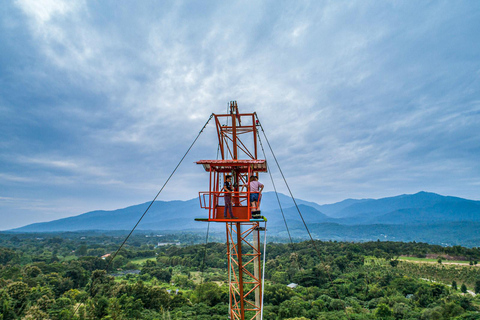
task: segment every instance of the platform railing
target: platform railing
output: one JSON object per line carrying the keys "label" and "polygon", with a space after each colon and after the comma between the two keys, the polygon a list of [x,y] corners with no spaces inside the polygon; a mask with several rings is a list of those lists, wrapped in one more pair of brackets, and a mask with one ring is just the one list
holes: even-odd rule
{"label": "platform railing", "polygon": [[[205,191],[203,192],[199,192],[199,196],[200,204],[201,208],[210,209],[214,208],[219,205],[224,205],[224,199],[226,192],[218,191],[213,191],[209,192]],[[250,206],[249,195],[250,197],[250,192],[245,192],[236,191],[230,192],[232,199],[232,206]]]}
{"label": "platform railing", "polygon": [[[215,211],[226,204],[224,200],[226,192],[220,191],[204,191],[199,193],[200,207],[209,210],[209,219],[219,219],[215,217]],[[259,200],[257,207],[252,207],[250,201],[250,195],[254,192],[246,191],[233,191],[235,192],[230,192],[231,196],[232,208],[245,208],[242,210],[247,210],[249,219],[251,218],[252,211],[257,210],[260,206],[261,197]]]}

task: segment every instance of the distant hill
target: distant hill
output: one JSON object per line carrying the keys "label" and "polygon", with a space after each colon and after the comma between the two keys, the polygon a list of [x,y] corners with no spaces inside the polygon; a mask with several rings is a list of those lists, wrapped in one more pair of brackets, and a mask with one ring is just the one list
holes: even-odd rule
{"label": "distant hill", "polygon": [[[46,232],[69,231],[94,230],[128,230],[133,227],[144,212],[150,203],[144,203],[125,208],[109,211],[95,211],[89,212],[75,216],[46,222],[32,224],[9,231],[24,232]],[[208,217],[208,211],[199,207],[199,200],[196,198],[186,201],[156,201],[142,220],[137,229],[142,230],[186,230],[205,229],[204,223],[193,221],[197,217]],[[276,195],[272,192],[265,192],[262,199],[262,207],[266,208],[279,207]],[[303,206],[307,213],[310,209],[315,210],[312,218],[318,211],[312,207],[319,207],[318,204],[298,199],[296,199],[298,205]],[[289,207],[294,206],[293,199],[282,194],[278,194],[282,206]]]}
{"label": "distant hill", "polygon": [[[144,203],[142,204],[128,207],[111,211],[94,211],[75,216],[52,221],[32,224],[12,230],[19,232],[45,232],[68,231],[93,230],[129,230],[135,225],[150,203]],[[187,201],[156,201],[152,206],[141,222],[138,227],[139,230],[165,230],[169,229],[178,230],[183,230],[194,229],[194,217],[204,215],[206,211],[200,208],[198,199],[194,199]]]}
{"label": "distant hill", "polygon": [[347,208],[356,204],[357,204],[370,201],[373,199],[348,199],[332,204],[330,204],[320,205],[318,209],[322,212],[328,216],[335,218],[341,218],[342,216],[342,211]]}
{"label": "distant hill", "polygon": [[344,224],[406,224],[429,223],[452,221],[480,221],[480,201],[469,200],[456,197],[442,196],[434,193],[422,192],[411,195],[403,195],[375,200],[366,200],[346,207],[334,213],[335,217],[340,218],[337,222]]}
{"label": "distant hill", "polygon": [[[372,240],[423,241],[433,243],[467,244],[471,246],[480,246],[480,237],[476,238],[476,227],[480,226],[480,201],[476,201],[424,192],[379,199],[348,199],[337,203],[323,205],[299,199],[296,202],[303,218],[314,235],[320,239],[338,239],[360,241]],[[150,203],[145,203],[112,211],[93,211],[76,216],[47,222],[33,224],[11,230],[15,232],[48,232],[94,230],[131,230]],[[203,231],[206,223],[195,222],[194,217],[207,217],[207,211],[200,208],[198,198],[186,201],[156,201],[137,228],[138,230]],[[276,194],[272,192],[264,192],[262,200],[262,214],[268,218],[268,229],[278,236],[286,236],[285,222],[278,205],[280,201],[284,216],[293,237],[302,239],[307,236],[303,222],[292,199],[284,194]],[[221,224],[214,224],[211,230],[222,232]]]}
{"label": "distant hill", "polygon": [[[314,208],[310,206],[303,204],[299,204],[298,207],[299,210],[307,224],[313,223],[336,222],[339,220],[326,215]],[[278,208],[273,210],[263,210],[262,213],[264,216],[268,218],[268,226],[281,229],[285,229],[285,222],[281,213],[281,212]],[[283,213],[289,227],[293,227],[298,226],[302,227],[304,226],[297,209],[295,206],[291,207],[283,207]]]}
{"label": "distant hill", "polygon": [[455,221],[480,221],[480,203],[472,201],[455,201],[449,202],[448,200],[423,208],[415,208],[401,209],[385,214],[374,219],[366,219],[371,222],[375,221],[386,224],[404,224],[440,222]]}
{"label": "distant hill", "polygon": [[359,215],[368,214],[375,216],[379,216],[397,210],[409,208],[422,208],[431,206],[444,200],[452,197],[446,197],[434,193],[422,192],[411,195],[402,195],[378,199],[367,199],[359,202],[353,203],[345,207],[330,214],[332,216],[338,218],[354,217]]}

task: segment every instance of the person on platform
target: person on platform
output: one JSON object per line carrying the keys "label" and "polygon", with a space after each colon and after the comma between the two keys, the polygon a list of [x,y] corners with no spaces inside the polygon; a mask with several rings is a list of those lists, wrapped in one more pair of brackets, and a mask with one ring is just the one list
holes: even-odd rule
{"label": "person on platform", "polygon": [[230,218],[235,219],[233,215],[232,208],[232,193],[234,190],[231,181],[232,176],[228,174],[225,178],[224,186],[222,190],[223,193],[224,191],[224,200],[225,204],[224,213],[224,218],[227,218],[227,211],[229,212]]}
{"label": "person on platform", "polygon": [[258,177],[256,176],[251,176],[250,179],[250,185],[249,183],[250,189],[250,202],[253,210],[259,210],[259,200],[261,197],[261,193],[264,187],[264,185],[258,181]]}

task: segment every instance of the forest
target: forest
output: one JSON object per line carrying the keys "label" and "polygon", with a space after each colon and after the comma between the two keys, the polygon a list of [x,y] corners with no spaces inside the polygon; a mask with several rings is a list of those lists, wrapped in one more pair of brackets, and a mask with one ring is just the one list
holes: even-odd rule
{"label": "forest", "polygon": [[[228,315],[228,297],[226,245],[220,241],[204,244],[205,236],[192,234],[160,234],[150,233],[134,234],[113,261],[108,260],[124,238],[124,234],[92,232],[88,233],[28,234],[0,233],[0,319],[49,319],[54,320],[79,319],[226,319]],[[407,243],[378,241],[361,243],[326,241],[318,241],[314,244],[308,241],[295,243],[271,243],[267,245],[264,300],[264,320],[347,319],[480,319],[480,288],[480,248],[448,247],[411,242]],[[464,264],[449,263],[449,259],[462,260]],[[433,261],[423,262],[428,257],[434,257]],[[293,288],[286,286],[292,283],[299,284]]]}

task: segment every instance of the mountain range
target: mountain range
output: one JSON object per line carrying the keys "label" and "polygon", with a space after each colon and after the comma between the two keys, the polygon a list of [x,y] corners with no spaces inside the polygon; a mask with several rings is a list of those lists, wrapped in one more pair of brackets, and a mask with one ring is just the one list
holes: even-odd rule
{"label": "mountain range", "polygon": [[[286,220],[291,236],[296,239],[304,239],[308,237],[303,220],[314,238],[325,240],[365,241],[372,240],[419,241],[449,245],[480,246],[480,236],[477,231],[480,224],[480,201],[477,201],[425,192],[378,199],[349,199],[332,204],[321,205],[295,198],[296,206],[292,198],[280,193],[264,192],[262,199],[262,214],[268,218],[268,230],[278,237],[287,237]],[[131,230],[150,203],[144,203],[112,211],[93,211],[75,216],[52,221],[32,224],[12,230],[10,232],[52,232],[94,230]],[[209,212],[200,208],[198,198],[185,201],[155,201],[150,209],[138,226],[137,230],[150,230],[176,232],[189,231],[204,231],[206,227],[205,223],[193,221],[197,217],[206,217]],[[223,232],[222,224],[213,224],[213,232]]]}

